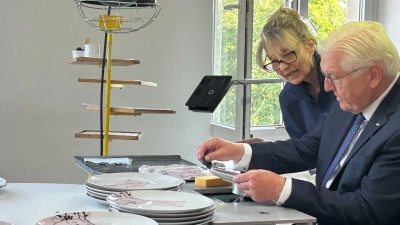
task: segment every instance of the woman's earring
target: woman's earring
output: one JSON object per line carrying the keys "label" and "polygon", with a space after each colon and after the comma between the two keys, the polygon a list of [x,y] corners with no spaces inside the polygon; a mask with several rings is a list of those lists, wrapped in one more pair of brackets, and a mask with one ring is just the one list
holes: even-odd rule
{"label": "woman's earring", "polygon": [[312,68],[314,63],[313,56],[312,54],[310,58],[311,60],[311,66]]}

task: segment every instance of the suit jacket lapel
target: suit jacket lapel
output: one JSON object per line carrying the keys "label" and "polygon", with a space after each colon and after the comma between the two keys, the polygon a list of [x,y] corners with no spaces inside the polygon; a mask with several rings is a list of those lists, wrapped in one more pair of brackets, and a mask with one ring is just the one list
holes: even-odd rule
{"label": "suit jacket lapel", "polygon": [[391,114],[395,112],[396,108],[400,101],[400,78],[398,80],[389,92],[382,101],[374,113],[372,117],[368,122],[366,127],[364,129],[359,138],[354,145],[344,164],[346,164],[350,158],[354,156],[357,152],[367,141],[373,137],[373,135],[387,123],[387,117]]}

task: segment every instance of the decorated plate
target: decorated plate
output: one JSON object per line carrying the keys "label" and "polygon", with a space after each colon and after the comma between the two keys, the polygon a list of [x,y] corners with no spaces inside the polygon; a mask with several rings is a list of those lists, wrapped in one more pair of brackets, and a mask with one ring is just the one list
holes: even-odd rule
{"label": "decorated plate", "polygon": [[106,200],[105,198],[100,197],[93,195],[89,193],[86,193],[87,196],[92,199],[98,202],[99,203],[107,205],[109,205],[109,204]]}
{"label": "decorated plate", "polygon": [[[164,217],[157,214],[149,216],[144,215],[141,213],[136,213],[136,214],[148,217],[158,222],[193,222],[197,220],[205,219],[214,216],[215,210],[208,212],[200,214],[201,215],[187,216],[180,216],[180,214],[169,214],[169,217]],[[109,210],[115,212],[125,212],[122,210],[120,210],[110,207]],[[174,217],[171,217],[171,215],[174,215]]]}
{"label": "decorated plate", "polygon": [[198,220],[193,221],[177,222],[158,222],[159,225],[192,225],[207,224],[213,220],[214,218],[214,216],[212,216]]}
{"label": "decorated plate", "polygon": [[102,189],[116,191],[141,190],[162,190],[174,188],[186,182],[181,179],[174,177],[165,175],[157,174],[129,173],[111,173],[109,174],[102,174],[90,177],[87,181],[92,186]]}
{"label": "decorated plate", "polygon": [[[176,218],[189,217],[207,214],[210,213],[214,213],[216,209],[216,205],[214,203],[213,205],[202,210],[197,211],[193,212],[169,213],[159,213],[143,212],[137,213],[136,211],[136,214],[139,214],[143,216],[150,217],[155,217],[172,218]],[[110,210],[113,210],[117,212],[120,212],[131,213],[114,205],[111,205],[109,206]]]}
{"label": "decorated plate", "polygon": [[149,190],[143,191],[128,191],[110,195],[106,199],[111,205],[116,206],[128,212],[138,212],[161,213],[174,213],[193,212],[205,209],[213,205],[213,200],[205,196],[192,193],[182,192],[169,191]]}
{"label": "decorated plate", "polygon": [[0,225],[13,225],[13,224],[6,222],[0,221]]}
{"label": "decorated plate", "polygon": [[[96,189],[88,188],[87,186],[87,193],[88,193],[97,197],[104,198],[104,199],[108,196],[115,193],[119,193],[118,191],[116,192],[105,193],[97,190]],[[176,188],[168,189],[170,191],[178,191],[179,189],[179,187],[174,187]]]}
{"label": "decorated plate", "polygon": [[36,225],[67,225],[71,224],[78,225],[103,225],[107,224],[118,225],[158,225],[157,222],[149,218],[143,216],[132,214],[121,213],[113,212],[75,212],[71,213],[60,214],[45,218],[36,223]]}
{"label": "decorated plate", "polygon": [[174,164],[175,165],[163,166],[154,166],[144,165],[140,167],[139,168],[139,172],[142,173],[151,173],[167,175],[175,177],[180,179],[187,180],[193,180],[196,178],[194,177],[211,175],[209,170],[203,168],[199,166],[193,166]]}

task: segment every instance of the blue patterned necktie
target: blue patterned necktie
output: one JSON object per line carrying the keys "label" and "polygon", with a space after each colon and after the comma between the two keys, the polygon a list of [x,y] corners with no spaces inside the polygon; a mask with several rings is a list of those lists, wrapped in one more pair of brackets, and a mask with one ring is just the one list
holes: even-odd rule
{"label": "blue patterned necktie", "polygon": [[327,182],[331,176],[341,159],[344,154],[357,133],[361,125],[365,119],[361,112],[357,117],[348,133],[335,157],[331,163],[325,175],[321,184],[321,187],[325,187]]}

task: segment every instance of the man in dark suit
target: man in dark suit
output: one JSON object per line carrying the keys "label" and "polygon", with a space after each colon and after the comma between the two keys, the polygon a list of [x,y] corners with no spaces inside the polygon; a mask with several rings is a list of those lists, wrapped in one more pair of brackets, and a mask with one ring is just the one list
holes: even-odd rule
{"label": "man in dark suit", "polygon": [[[246,144],[233,143],[215,138],[201,144],[197,151],[198,160],[234,160],[235,169],[248,172],[235,176],[233,180],[249,197],[258,202],[275,201],[282,206],[294,208],[317,218],[318,225],[389,225],[400,224],[400,104],[399,55],[394,45],[381,25],[375,22],[350,22],[331,34],[318,48],[321,55],[321,69],[325,77],[324,89],[334,92],[337,100],[328,118],[315,129],[299,139],[290,139],[286,141],[267,142]],[[316,184],[277,175],[307,170],[317,167]],[[294,71],[283,71],[289,73]]]}

